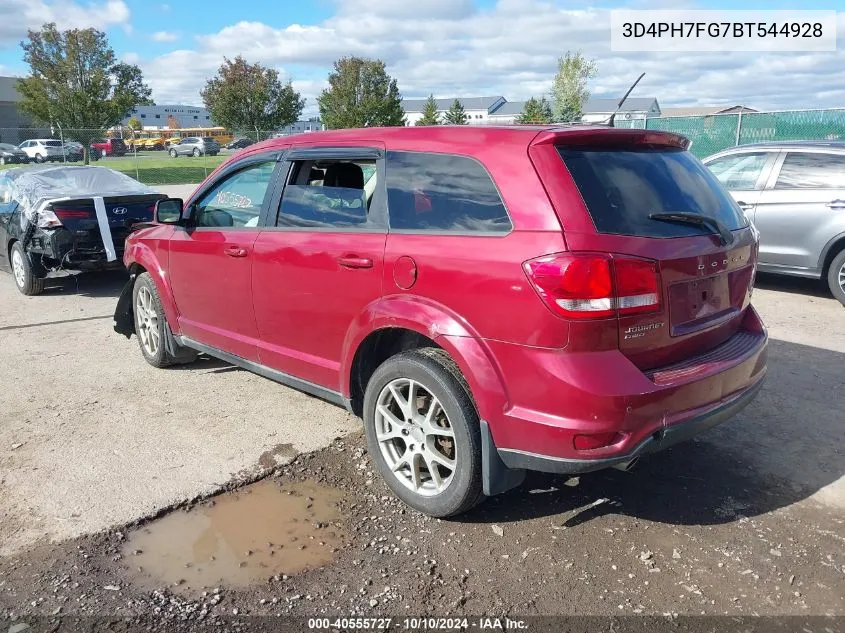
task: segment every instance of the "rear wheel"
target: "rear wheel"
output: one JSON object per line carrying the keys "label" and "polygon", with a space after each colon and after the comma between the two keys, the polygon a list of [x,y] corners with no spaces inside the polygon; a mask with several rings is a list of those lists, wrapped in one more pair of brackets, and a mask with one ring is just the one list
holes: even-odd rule
{"label": "rear wheel", "polygon": [[833,296],[845,306],[845,248],[837,254],[831,263],[828,273],[828,284]]}
{"label": "rear wheel", "polygon": [[445,517],[463,513],[471,508],[482,498],[480,429],[479,420],[466,383],[455,364],[445,351],[435,348],[425,348],[402,353],[389,359],[377,368],[367,385],[364,401],[364,425],[370,454],[386,483],[399,498],[414,509],[434,517]]}
{"label": "rear wheel", "polygon": [[194,148],[192,152],[192,155],[195,157],[199,157],[201,154],[200,150],[198,148]]}
{"label": "rear wheel", "polygon": [[34,272],[31,263],[20,242],[14,242],[10,253],[12,270],[16,286],[21,293],[28,296],[34,296],[42,293],[44,289],[44,280],[38,277]]}

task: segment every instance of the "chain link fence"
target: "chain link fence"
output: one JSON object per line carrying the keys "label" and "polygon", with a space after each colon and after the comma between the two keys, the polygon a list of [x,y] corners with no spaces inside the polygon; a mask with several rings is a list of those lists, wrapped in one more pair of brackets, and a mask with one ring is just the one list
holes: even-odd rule
{"label": "chain link fence", "polygon": [[[127,129],[120,134],[91,129],[64,129],[45,127],[24,128],[0,128],[0,173],[5,169],[24,166],[68,164],[79,165],[88,164],[112,168],[151,186],[164,185],[186,185],[200,183],[218,166],[232,155],[250,144],[276,137],[277,133],[270,131],[257,131],[229,134],[219,137],[219,147],[209,151],[203,146],[181,145],[180,141],[195,138],[196,131],[162,130],[137,133]],[[228,144],[241,140],[229,149]]]}
{"label": "chain link fence", "polygon": [[664,117],[625,121],[617,118],[615,127],[626,128],[641,128],[674,132],[688,137],[692,141],[691,152],[702,158],[731,147],[759,142],[801,140],[845,140],[845,108],[839,109],[801,110],[708,115],[700,116]]}

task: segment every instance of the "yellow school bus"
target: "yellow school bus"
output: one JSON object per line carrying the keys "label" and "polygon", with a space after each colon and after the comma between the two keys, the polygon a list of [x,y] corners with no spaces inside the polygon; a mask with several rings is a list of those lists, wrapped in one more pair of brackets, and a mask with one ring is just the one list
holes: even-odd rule
{"label": "yellow school bus", "polygon": [[[179,128],[151,129],[136,131],[132,133],[124,130],[123,139],[129,149],[137,148],[139,150],[164,150],[173,142],[186,137],[211,137],[222,146],[234,140],[234,133],[223,127],[192,127],[190,128]],[[116,133],[110,132],[106,136],[112,136]]]}

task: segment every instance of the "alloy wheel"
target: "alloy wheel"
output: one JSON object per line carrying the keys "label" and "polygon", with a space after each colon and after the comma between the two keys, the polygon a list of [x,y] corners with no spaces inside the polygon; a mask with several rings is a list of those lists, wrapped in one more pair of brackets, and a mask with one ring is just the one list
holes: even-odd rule
{"label": "alloy wheel", "polygon": [[148,288],[141,286],[138,291],[135,309],[136,315],[138,335],[145,350],[151,357],[157,354],[160,344],[160,334],[158,324],[158,316],[155,310],[153,300],[152,294]]}
{"label": "alloy wheel", "polygon": [[411,491],[423,496],[434,496],[443,492],[450,484],[456,469],[457,452],[455,444],[455,436],[449,418],[437,397],[425,386],[413,379],[399,378],[393,380],[383,388],[377,400],[375,415],[375,429],[380,451],[388,466],[398,480]]}
{"label": "alloy wheel", "polygon": [[841,289],[845,292],[845,264],[844,262],[838,273],[838,283]]}
{"label": "alloy wheel", "polygon": [[12,253],[12,266],[14,277],[18,287],[22,288],[25,286],[26,278],[26,272],[22,254],[16,248]]}

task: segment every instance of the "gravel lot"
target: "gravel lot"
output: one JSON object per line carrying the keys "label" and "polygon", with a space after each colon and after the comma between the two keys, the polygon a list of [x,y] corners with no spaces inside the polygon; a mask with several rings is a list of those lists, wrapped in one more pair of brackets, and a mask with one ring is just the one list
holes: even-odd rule
{"label": "gravel lot", "polygon": [[[0,553],[0,620],[34,616],[156,614],[170,623],[164,630],[191,630],[198,622],[248,614],[521,614],[620,614],[845,615],[845,311],[818,283],[762,277],[753,298],[771,334],[768,380],[758,399],[735,419],[695,440],[644,460],[631,472],[597,472],[574,480],[534,473],[521,488],[493,499],[456,521],[435,521],[405,510],[372,472],[357,421],[342,410],[213,360],[165,372],[143,363],[134,337],[130,342],[112,332],[111,311],[124,278],[116,274],[81,277],[35,299],[18,295],[9,276],[0,274]],[[142,579],[125,544],[133,539],[133,522],[179,504],[191,515],[213,505],[210,501],[189,502],[272,471],[278,485],[306,481],[340,490],[340,518],[330,524],[346,536],[332,563],[287,577],[279,574],[254,586],[200,590]],[[845,625],[843,618],[825,624],[831,632]]]}

